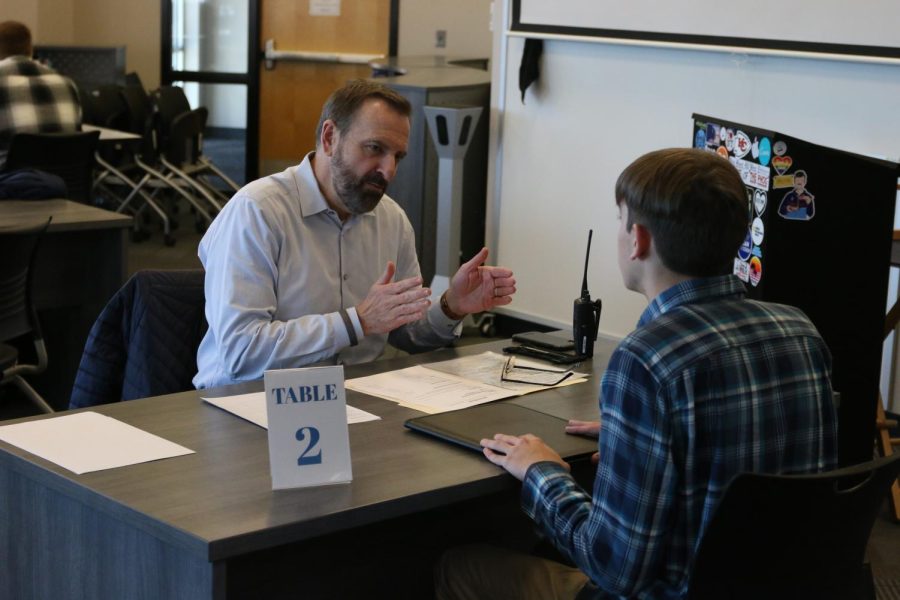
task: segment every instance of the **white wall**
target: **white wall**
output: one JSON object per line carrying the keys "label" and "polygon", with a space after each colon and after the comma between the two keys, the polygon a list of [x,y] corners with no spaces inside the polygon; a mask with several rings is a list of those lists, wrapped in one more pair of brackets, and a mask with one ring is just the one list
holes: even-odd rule
{"label": "white wall", "polygon": [[525,106],[520,102],[517,81],[523,42],[520,38],[503,39],[499,22],[495,28],[492,146],[495,150],[489,205],[489,242],[498,262],[515,269],[519,290],[508,312],[530,320],[569,328],[573,300],[579,291],[587,231],[594,228],[594,242],[589,279],[591,291],[605,302],[600,331],[619,336],[631,331],[646,302],[622,286],[616,262],[613,186],[618,173],[639,154],[665,146],[690,146],[693,112],[772,129],[813,142],[859,153],[898,159],[900,132],[896,101],[900,96],[900,67],[829,61],[737,55],[708,52],[546,40],[540,82],[528,92]]}
{"label": "white wall", "polygon": [[[491,55],[492,41],[490,29],[491,0],[402,0],[400,4],[398,46],[398,55],[405,56],[440,55],[444,56],[484,58]],[[447,31],[447,48],[435,48],[435,32],[440,29]]]}

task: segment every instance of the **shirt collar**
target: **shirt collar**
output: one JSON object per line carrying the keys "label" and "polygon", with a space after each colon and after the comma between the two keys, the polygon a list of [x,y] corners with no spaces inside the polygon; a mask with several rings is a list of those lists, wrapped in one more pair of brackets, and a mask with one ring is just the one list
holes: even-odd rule
{"label": "shirt collar", "polygon": [[690,279],[677,284],[665,290],[652,300],[639,319],[638,326],[642,326],[654,320],[663,314],[677,307],[685,304],[703,302],[726,298],[740,299],[746,294],[746,287],[733,275],[724,275],[715,277]]}
{"label": "shirt collar", "polygon": [[0,69],[8,71],[14,71],[20,74],[34,74],[50,70],[31,58],[24,55],[12,55],[0,60]]}
{"label": "shirt collar", "polygon": [[323,212],[330,210],[330,208],[320,189],[313,170],[311,160],[316,152],[309,152],[300,164],[296,169],[294,177],[298,190],[301,213],[304,218]]}
{"label": "shirt collar", "polygon": [[[324,212],[332,211],[320,188],[312,166],[312,159],[315,154],[315,150],[307,154],[296,169],[294,177],[299,192],[301,213],[304,218]],[[359,217],[373,217],[375,210],[361,215],[352,215],[345,224],[350,222]],[[338,214],[334,210],[335,217]]]}

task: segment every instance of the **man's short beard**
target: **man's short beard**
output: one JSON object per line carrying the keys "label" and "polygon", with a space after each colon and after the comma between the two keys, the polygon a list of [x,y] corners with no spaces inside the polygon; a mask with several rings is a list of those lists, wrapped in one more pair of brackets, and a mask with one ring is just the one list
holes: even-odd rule
{"label": "man's short beard", "polygon": [[[354,174],[352,170],[343,159],[342,144],[338,143],[331,161],[332,173],[332,183],[336,193],[348,211],[352,214],[360,214],[371,212],[377,206],[384,194],[387,184],[383,177],[377,172],[358,177]],[[382,191],[373,190],[367,187],[366,183],[372,183],[381,187]]]}

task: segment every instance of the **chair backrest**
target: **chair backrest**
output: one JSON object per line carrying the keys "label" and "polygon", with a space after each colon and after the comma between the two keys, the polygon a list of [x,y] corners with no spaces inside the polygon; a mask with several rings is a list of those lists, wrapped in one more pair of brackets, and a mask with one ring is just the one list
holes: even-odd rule
{"label": "chair backrest", "polygon": [[188,270],[149,270],[137,272],[110,301],[101,313],[90,332],[76,377],[69,407],[75,408],[178,392],[193,389],[192,380],[197,371],[196,354],[199,344],[207,329],[205,316],[204,273],[202,269]]}
{"label": "chair backrest", "polygon": [[865,550],[872,527],[891,483],[900,474],[900,454],[867,463],[820,474],[789,476],[742,473],[732,480],[712,516],[698,548],[691,576],[689,599],[723,598],[736,599],[781,598],[854,599],[867,597],[862,590],[871,591],[871,578],[863,565]]}
{"label": "chair backrest", "polygon": [[142,87],[129,85],[120,90],[120,96],[126,108],[127,122],[127,130],[142,136],[142,141],[137,151],[147,162],[154,162],[159,150],[160,124],[160,118],[154,109],[151,98]]}
{"label": "chair backrest", "polygon": [[104,85],[96,88],[84,95],[83,105],[87,107],[86,115],[83,121],[99,126],[122,130],[127,128],[128,121],[127,109],[121,95],[121,87],[116,85]]}
{"label": "chair backrest", "polygon": [[190,111],[191,107],[183,88],[176,86],[163,86],[154,92],[153,99],[160,114],[161,118],[161,125],[166,133],[171,126],[175,118],[182,114]]}
{"label": "chair backrest", "polygon": [[141,78],[137,72],[133,71],[125,74],[125,82],[126,86],[138,86],[144,88]]}
{"label": "chair backrest", "polygon": [[10,170],[32,168],[58,175],[65,181],[70,199],[86,203],[90,201],[91,197],[94,156],[99,136],[99,131],[73,133],[19,133],[14,135],[11,141],[5,169]]}
{"label": "chair backrest", "polygon": [[151,117],[154,110],[151,98],[142,87],[130,85],[121,89],[119,93],[126,108],[126,113],[128,117],[128,123],[127,130],[133,133],[142,134],[146,131],[151,121]]}
{"label": "chair backrest", "polygon": [[176,165],[195,164],[202,153],[202,141],[208,115],[206,107],[200,107],[177,116],[172,122],[162,150],[168,160]]}
{"label": "chair backrest", "polygon": [[31,299],[31,282],[33,278],[33,267],[41,236],[49,225],[49,221],[23,227],[0,225],[0,293],[0,342],[5,342],[31,332],[36,340],[41,338],[40,326]]}

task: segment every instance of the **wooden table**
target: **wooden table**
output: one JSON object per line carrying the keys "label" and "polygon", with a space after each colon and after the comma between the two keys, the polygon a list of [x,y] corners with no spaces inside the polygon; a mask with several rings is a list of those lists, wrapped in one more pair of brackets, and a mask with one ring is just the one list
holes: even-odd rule
{"label": "wooden table", "polygon": [[[343,592],[360,582],[371,597],[418,598],[431,581],[430,560],[446,545],[474,538],[492,537],[511,523],[524,522],[517,505],[519,482],[474,452],[404,429],[403,421],[420,413],[380,399],[347,390],[347,403],[380,416],[381,420],[349,426],[354,480],[349,484],[273,492],[270,482],[266,431],[201,401],[197,391],[102,406],[93,409],[195,450],[196,454],[79,476],[0,441],[0,547],[11,550],[0,562],[0,598],[158,598],[303,597],[350,597]],[[595,374],[588,382],[532,394],[511,400],[565,418],[596,418],[600,376],[615,345],[612,340],[600,340],[594,360],[581,366]],[[503,347],[500,342],[346,367],[347,378]],[[261,381],[212,391],[219,395],[262,389]]]}
{"label": "wooden table", "polygon": [[0,222],[5,228],[46,222],[52,216],[52,221],[40,244],[34,274],[34,301],[39,314],[49,356],[48,370],[42,375],[27,378],[52,407],[62,410],[67,407],[75,375],[90,327],[106,303],[123,284],[126,272],[126,231],[132,224],[131,217],[68,200],[0,200]]}

